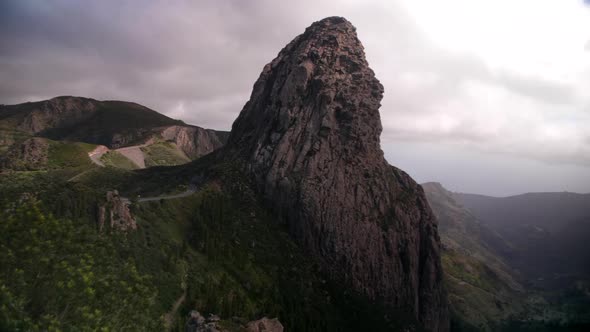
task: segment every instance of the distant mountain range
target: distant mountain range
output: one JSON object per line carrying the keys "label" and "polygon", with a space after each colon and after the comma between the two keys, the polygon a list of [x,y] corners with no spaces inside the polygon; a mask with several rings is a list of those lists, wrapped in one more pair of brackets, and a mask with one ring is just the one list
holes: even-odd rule
{"label": "distant mountain range", "polygon": [[79,154],[80,145],[68,146],[75,142],[88,143],[84,147],[85,153],[93,156],[92,160],[98,164],[130,169],[181,164],[193,160],[222,146],[230,133],[188,125],[179,120],[175,120],[141,105],[134,103],[119,101],[99,101],[87,98],[63,96],[43,101],[4,106],[0,106],[0,153],[5,152],[6,156],[0,163],[0,167],[7,169],[41,169],[51,166],[53,159],[67,156],[56,156],[55,150],[68,149]]}
{"label": "distant mountain range", "polygon": [[510,262],[529,279],[534,280],[541,286],[549,286],[553,283],[547,280],[570,282],[563,276],[575,274],[590,274],[590,194],[581,194],[565,192],[553,193],[530,193],[502,198],[479,195],[458,193],[454,194],[455,199],[471,211],[475,216],[489,227],[500,234],[515,246],[516,254],[510,257]]}
{"label": "distant mountain range", "polygon": [[430,183],[422,184],[428,200],[438,220],[443,249],[442,261],[449,290],[449,299],[454,319],[455,331],[472,331],[521,330],[523,321],[529,321],[529,330],[553,331],[561,328],[566,331],[578,326],[589,326],[590,318],[587,314],[590,310],[590,195],[570,193],[531,193],[501,198],[479,195],[449,192],[440,183]]}

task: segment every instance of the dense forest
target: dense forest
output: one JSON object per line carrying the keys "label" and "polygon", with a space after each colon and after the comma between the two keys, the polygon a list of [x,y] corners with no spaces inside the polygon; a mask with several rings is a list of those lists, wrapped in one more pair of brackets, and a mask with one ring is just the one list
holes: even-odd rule
{"label": "dense forest", "polygon": [[398,324],[384,326],[379,304],[362,302],[355,294],[331,291],[334,287],[322,277],[318,263],[307,258],[286,232],[285,226],[270,216],[244,178],[231,164],[213,168],[211,176],[217,180],[203,185],[197,193],[186,198],[138,203],[134,198],[130,208],[138,223],[138,230],[125,231],[109,228],[99,231],[96,221],[97,207],[105,202],[105,191],[118,188],[130,195],[138,194],[134,184],[139,176],[146,191],[155,188],[175,188],[171,178],[157,177],[113,168],[20,172],[0,175],[1,205],[0,242],[1,330],[140,330],[183,329],[188,313],[195,309],[205,313],[215,313],[223,318],[220,324],[229,330],[238,330],[245,322],[265,316],[278,317],[287,329],[299,331],[334,331],[372,326],[377,330],[385,330]]}

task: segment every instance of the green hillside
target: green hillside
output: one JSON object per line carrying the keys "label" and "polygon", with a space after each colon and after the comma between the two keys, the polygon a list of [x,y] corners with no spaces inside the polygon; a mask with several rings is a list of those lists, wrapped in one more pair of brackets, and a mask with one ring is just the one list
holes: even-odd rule
{"label": "green hillside", "polygon": [[157,166],[164,166],[179,165],[184,164],[191,161],[188,157],[178,149],[174,143],[166,142],[162,142],[150,145],[140,148],[144,154],[146,167]]}
{"label": "green hillside", "polygon": [[114,167],[129,170],[138,169],[138,166],[126,157],[120,153],[114,150],[110,150],[100,157],[100,161],[106,166]]}
{"label": "green hillside", "polygon": [[172,125],[182,124],[182,121],[172,119],[146,107],[134,103],[118,101],[104,101],[98,103],[96,113],[84,121],[73,125],[49,129],[42,133],[42,135],[53,139],[63,140],[64,139],[89,142],[96,144],[100,144],[112,147],[117,141],[117,136],[123,137],[126,143],[140,143],[147,135],[151,135],[151,129],[157,127]]}
{"label": "green hillside", "polygon": [[439,222],[439,227],[443,248],[442,261],[453,319],[453,328],[457,331],[496,331],[501,323],[521,313],[524,309],[525,290],[517,280],[518,274],[505,264],[501,254],[511,251],[510,246],[497,234],[488,229],[477,220],[472,214],[453,199],[452,194],[437,183],[422,184],[428,200]]}
{"label": "green hillside", "polygon": [[19,171],[52,170],[71,168],[87,169],[94,166],[88,156],[88,152],[92,151],[95,147],[95,145],[77,142],[55,141],[43,138],[30,138],[20,143],[14,144],[3,153],[0,157],[0,169]]}
{"label": "green hillside", "polygon": [[[277,317],[290,331],[357,331],[363,327],[377,332],[385,327],[376,325],[383,317],[376,304],[359,302],[353,293],[331,290],[339,287],[327,283],[319,271],[318,262],[309,259],[291,239],[285,228],[268,214],[244,176],[231,165],[208,166],[206,157],[195,164],[156,171],[152,169],[131,172],[123,169],[95,167],[70,181],[71,175],[61,170],[0,175],[0,190],[7,194],[0,199],[1,210],[10,212],[0,222],[2,248],[0,278],[2,300],[16,302],[17,306],[3,308],[0,324],[7,329],[32,329],[93,330],[102,327],[118,330],[136,321],[139,330],[162,330],[165,323],[163,317],[183,294],[187,297],[172,315],[173,330],[181,330],[190,310],[196,309],[203,313],[215,313],[223,318],[222,324],[235,330],[241,324],[264,316]],[[131,204],[131,211],[137,220],[138,230],[126,232],[108,228],[100,234],[96,226],[97,205],[104,203],[106,190],[118,189],[126,197],[158,195],[185,187],[192,175],[208,168],[209,180],[198,185],[198,192],[188,197]],[[27,197],[29,203],[15,213],[11,212],[15,202],[13,197]],[[50,269],[62,256],[67,258],[57,270]],[[42,276],[36,284],[33,276]],[[35,306],[25,305],[34,300]],[[119,301],[112,300],[117,293]]]}

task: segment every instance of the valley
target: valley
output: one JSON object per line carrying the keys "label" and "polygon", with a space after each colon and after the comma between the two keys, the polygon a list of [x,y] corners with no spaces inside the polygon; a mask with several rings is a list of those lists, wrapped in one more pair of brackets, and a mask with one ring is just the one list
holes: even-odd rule
{"label": "valley", "polygon": [[[578,220],[589,213],[587,206],[588,195],[569,193],[534,193],[502,198],[450,192],[438,183],[424,183],[423,187],[439,222],[443,248],[443,265],[448,282],[451,308],[459,326],[456,330],[475,331],[519,330],[552,331],[583,330],[588,326],[590,302],[587,291],[590,275],[586,272],[590,262],[587,258],[589,236],[582,224],[567,221]],[[568,237],[569,244],[565,244],[561,235],[576,232],[576,237]],[[553,230],[548,233],[545,228]]]}

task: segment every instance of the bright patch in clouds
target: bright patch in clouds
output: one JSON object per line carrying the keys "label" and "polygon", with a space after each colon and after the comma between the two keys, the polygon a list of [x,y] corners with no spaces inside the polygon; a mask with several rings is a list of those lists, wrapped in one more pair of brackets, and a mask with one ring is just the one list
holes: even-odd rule
{"label": "bright patch in clouds", "polygon": [[547,0],[498,0],[494,1],[484,0],[452,0],[440,1],[418,0],[403,0],[403,5],[431,39],[439,45],[456,52],[473,54],[484,60],[491,68],[506,69],[526,75],[540,75],[550,79],[563,80],[571,79],[580,73],[580,68],[590,65],[590,58],[584,51],[585,45],[590,37],[590,17],[588,11],[580,1],[570,0],[563,1]]}
{"label": "bright patch in clouds", "polygon": [[[386,88],[385,107],[403,109],[405,104],[409,111],[386,122],[386,139],[433,140],[469,144],[473,149],[526,156],[551,162],[590,165],[590,54],[587,49],[590,38],[590,9],[581,1],[525,0],[514,1],[454,0],[441,1],[403,0],[401,5],[416,24],[416,30],[423,34],[425,47],[420,56],[431,60],[435,65],[412,64],[411,68],[405,67],[397,78],[386,77],[384,81]],[[391,100],[387,94],[388,80],[402,93],[395,94]]]}

